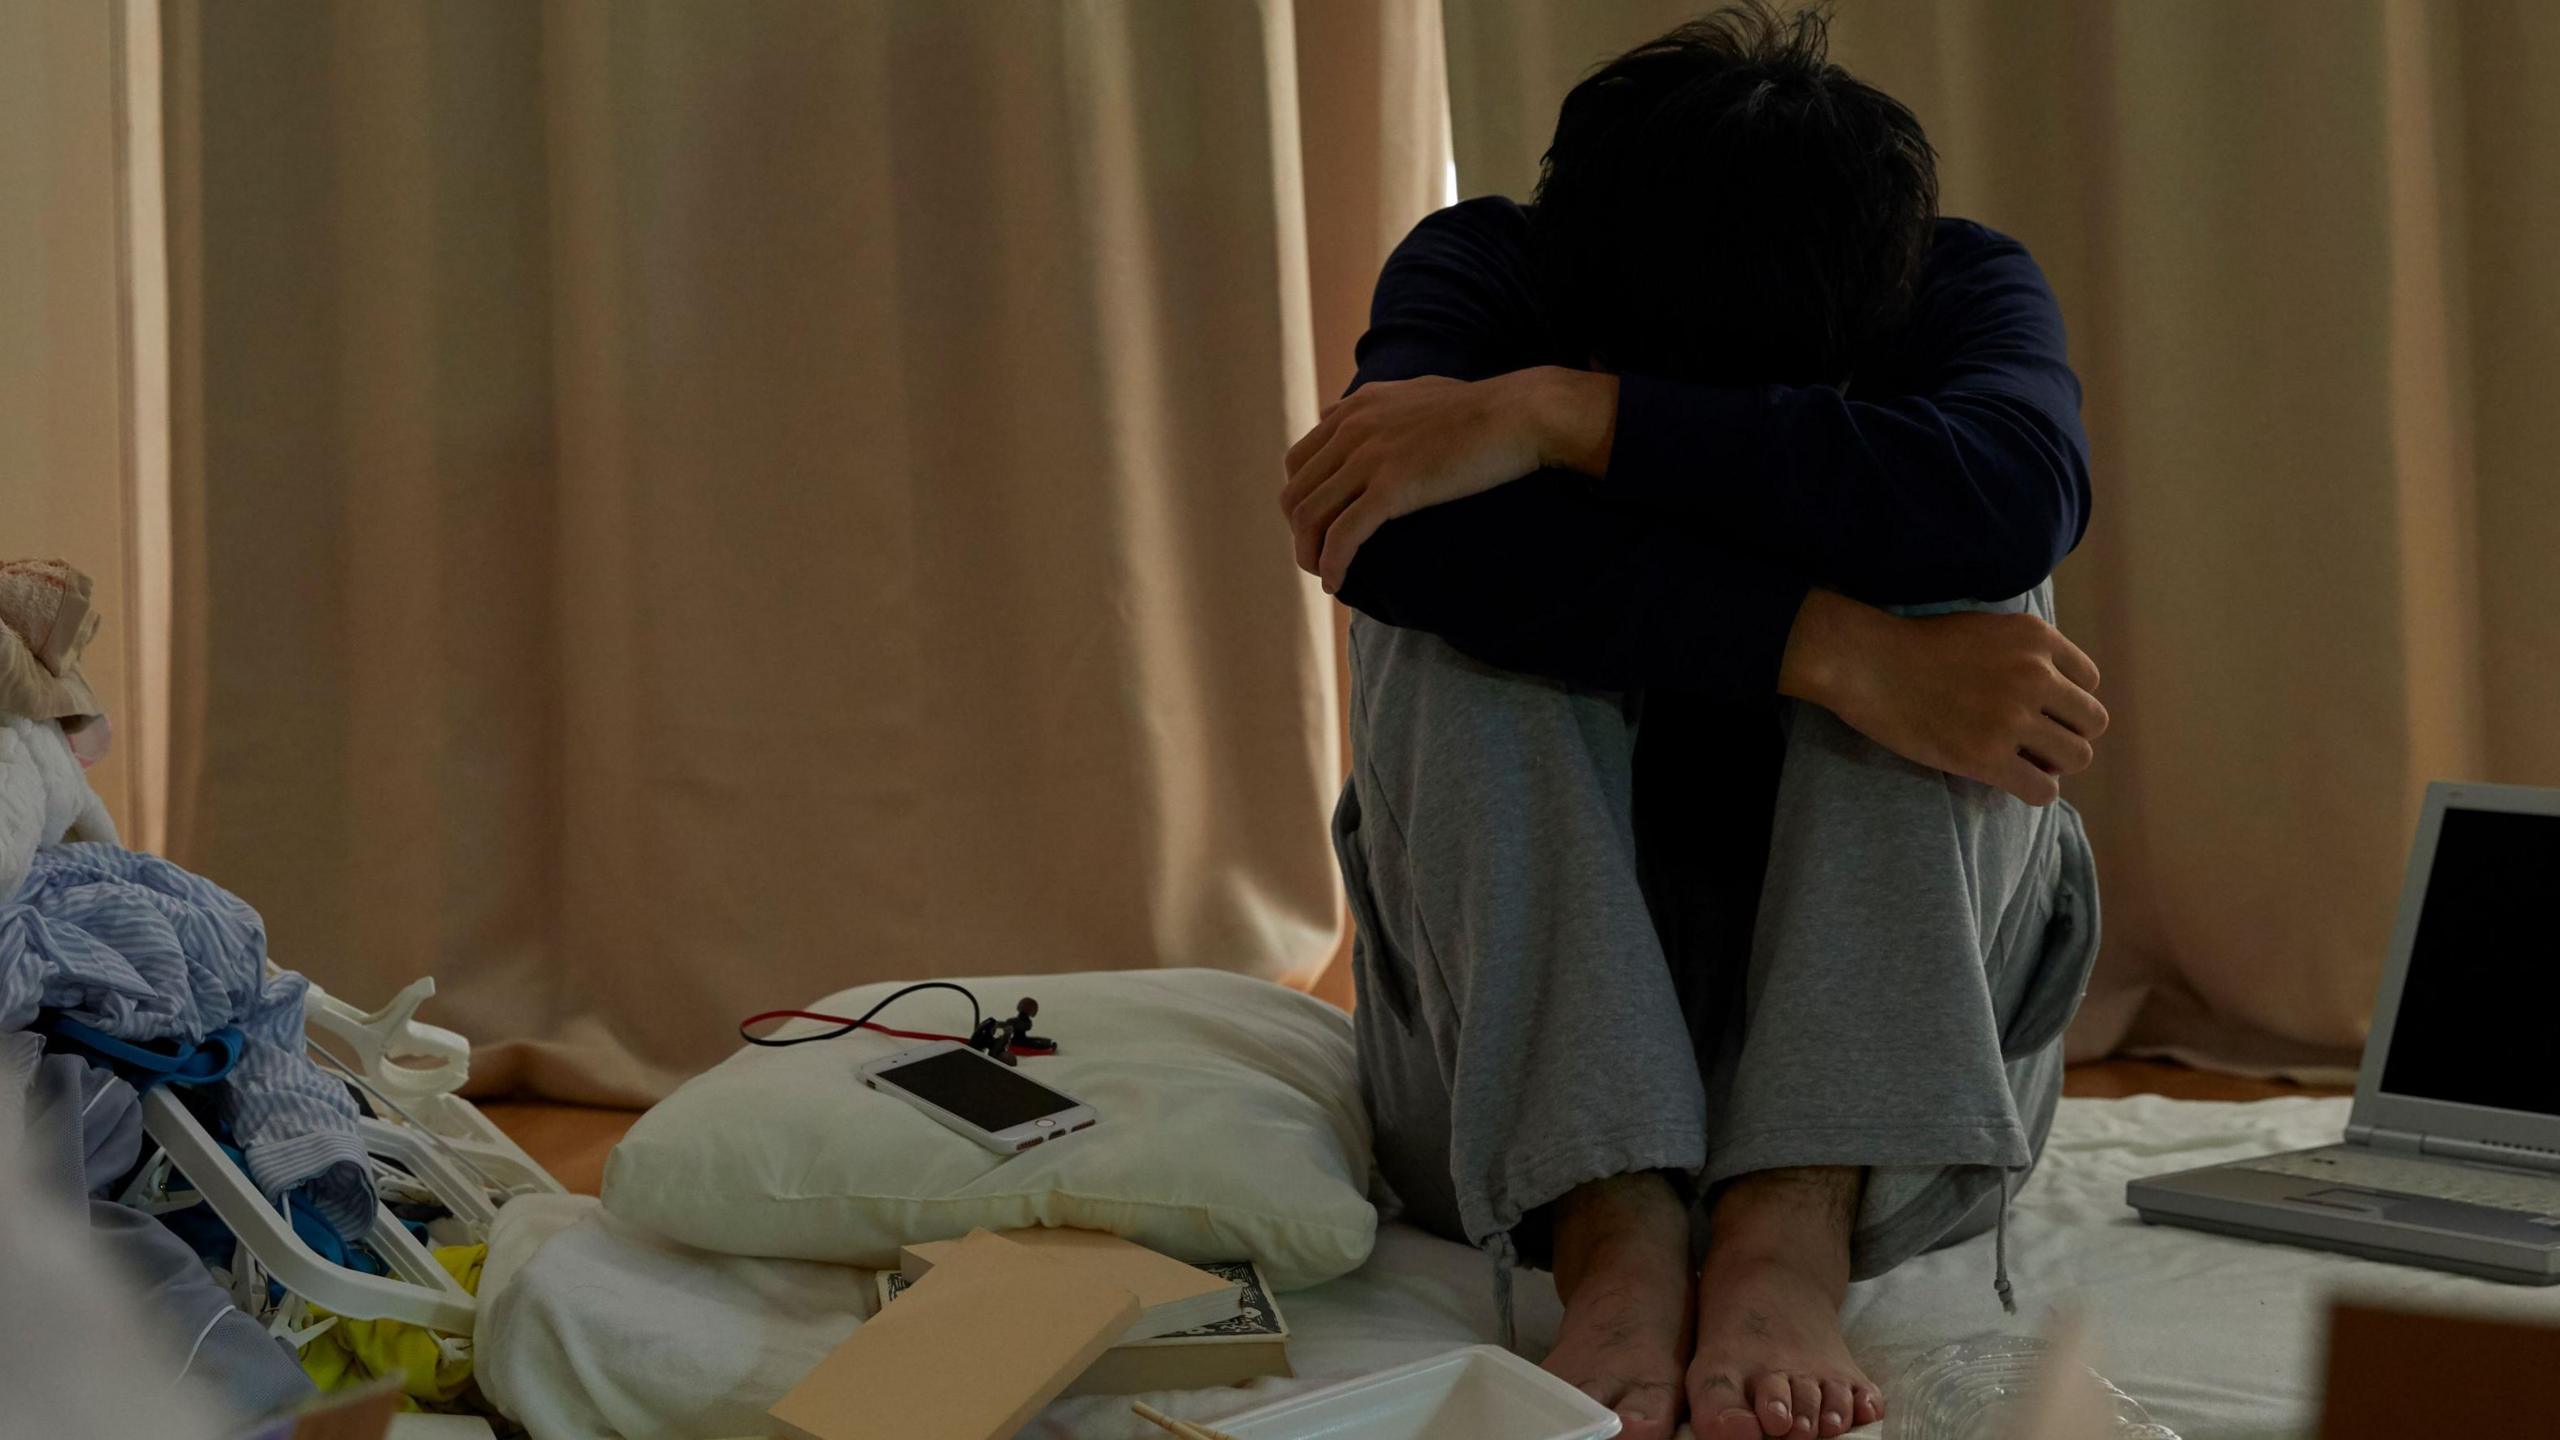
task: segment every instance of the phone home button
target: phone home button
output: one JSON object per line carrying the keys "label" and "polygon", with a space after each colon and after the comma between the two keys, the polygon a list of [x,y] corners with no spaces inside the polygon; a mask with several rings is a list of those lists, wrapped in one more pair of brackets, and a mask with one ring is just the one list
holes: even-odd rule
{"label": "phone home button", "polygon": [[1041,1119],[1036,1122],[1037,1128],[1048,1129],[1055,1128],[1056,1122],[1051,1119]]}

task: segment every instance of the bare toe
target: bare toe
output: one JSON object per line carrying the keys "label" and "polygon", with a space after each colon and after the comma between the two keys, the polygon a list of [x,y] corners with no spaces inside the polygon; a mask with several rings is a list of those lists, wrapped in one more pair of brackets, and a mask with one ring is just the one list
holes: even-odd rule
{"label": "bare toe", "polygon": [[1830,1440],[1849,1429],[1852,1410],[1849,1384],[1839,1379],[1825,1379],[1820,1386],[1820,1408],[1819,1435],[1822,1440]]}
{"label": "bare toe", "polygon": [[1759,1419],[1753,1412],[1734,1409],[1725,1411],[1700,1426],[1693,1416],[1693,1433],[1701,1440],[1764,1440],[1764,1432]]}
{"label": "bare toe", "polygon": [[[1679,1414],[1680,1385],[1676,1379],[1642,1378],[1613,1373],[1604,1374],[1572,1373],[1580,1368],[1569,1356],[1560,1367],[1557,1357],[1551,1357],[1546,1368],[1571,1381],[1579,1389],[1620,1417],[1624,1440],[1672,1440]],[[1622,1352],[1612,1359],[1643,1361],[1638,1356]]]}
{"label": "bare toe", "polygon": [[1789,1436],[1794,1428],[1793,1388],[1785,1372],[1769,1372],[1753,1383],[1755,1406],[1765,1434],[1774,1437]]}
{"label": "bare toe", "polygon": [[1647,1381],[1628,1385],[1611,1406],[1622,1422],[1621,1434],[1628,1440],[1670,1440],[1677,1419],[1678,1385],[1665,1381]]}
{"label": "bare toe", "polygon": [[1692,1427],[1698,1440],[1761,1440],[1764,1431],[1747,1392],[1731,1375],[1719,1372],[1693,1371],[1687,1387]]}
{"label": "bare toe", "polygon": [[1839,1312],[1848,1266],[1844,1232],[1793,1233],[1795,1216],[1782,1207],[1742,1217],[1746,1223],[1727,1226],[1732,1210],[1729,1194],[1700,1274],[1695,1345],[1689,1388],[1691,1411],[1701,1440],[1753,1440],[1748,1430],[1729,1421],[1746,1413],[1766,1440],[1831,1440],[1882,1415],[1881,1399],[1850,1353],[1840,1330]]}
{"label": "bare toe", "polygon": [[1620,1419],[1622,1440],[1672,1440],[1678,1418],[1679,1391],[1676,1384],[1657,1381],[1633,1381],[1611,1378],[1580,1382],[1577,1388],[1600,1404],[1607,1407]]}
{"label": "bare toe", "polygon": [[1627,1440],[1669,1440],[1679,1417],[1682,1381],[1690,1355],[1690,1288],[1686,1215],[1667,1185],[1656,1177],[1587,1187],[1562,1207],[1558,1241],[1558,1282],[1566,1304],[1557,1344],[1543,1366],[1618,1414]]}

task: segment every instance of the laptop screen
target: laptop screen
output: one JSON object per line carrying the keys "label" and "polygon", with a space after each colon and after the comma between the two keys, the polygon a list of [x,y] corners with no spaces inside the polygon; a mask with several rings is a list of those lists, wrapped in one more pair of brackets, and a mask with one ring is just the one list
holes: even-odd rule
{"label": "laptop screen", "polygon": [[2560,816],[2446,808],[2381,1078],[2382,1093],[2560,1116],[2560,902]]}

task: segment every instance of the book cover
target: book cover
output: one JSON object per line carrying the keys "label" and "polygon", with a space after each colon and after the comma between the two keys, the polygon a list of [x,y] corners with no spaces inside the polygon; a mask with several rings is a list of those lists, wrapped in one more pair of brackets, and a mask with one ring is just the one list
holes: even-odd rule
{"label": "book cover", "polygon": [[[1133,1292],[1142,1306],[1142,1316],[1120,1340],[1131,1341],[1189,1331],[1240,1315],[1240,1286],[1234,1281],[1107,1232],[1066,1227],[1035,1227],[998,1232],[1007,1241],[1033,1250],[1047,1258]],[[901,1250],[902,1272],[910,1281],[925,1278],[937,1262],[952,1254],[956,1242],[932,1242],[909,1245]]]}
{"label": "book cover", "polygon": [[1046,1260],[1034,1252],[979,1230],[898,1305],[859,1327],[767,1412],[795,1440],[993,1440],[1012,1435],[1090,1366],[1139,1313],[1134,1294]]}
{"label": "book cover", "polygon": [[[1249,1260],[1201,1262],[1198,1268],[1236,1283],[1240,1299],[1239,1313],[1233,1318],[1181,1332],[1118,1344],[1107,1350],[1061,1393],[1066,1396],[1132,1394],[1156,1391],[1218,1388],[1246,1383],[1257,1378],[1291,1376],[1286,1349],[1289,1332],[1285,1317],[1258,1268]],[[883,1306],[912,1290],[916,1283],[897,1271],[881,1272],[878,1283]]]}

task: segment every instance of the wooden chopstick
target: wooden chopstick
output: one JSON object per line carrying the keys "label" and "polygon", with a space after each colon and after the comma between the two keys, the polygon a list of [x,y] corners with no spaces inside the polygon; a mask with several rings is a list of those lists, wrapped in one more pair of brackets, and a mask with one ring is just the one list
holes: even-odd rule
{"label": "wooden chopstick", "polygon": [[1226,1432],[1171,1417],[1143,1402],[1133,1402],[1133,1411],[1139,1416],[1181,1440],[1238,1440]]}

